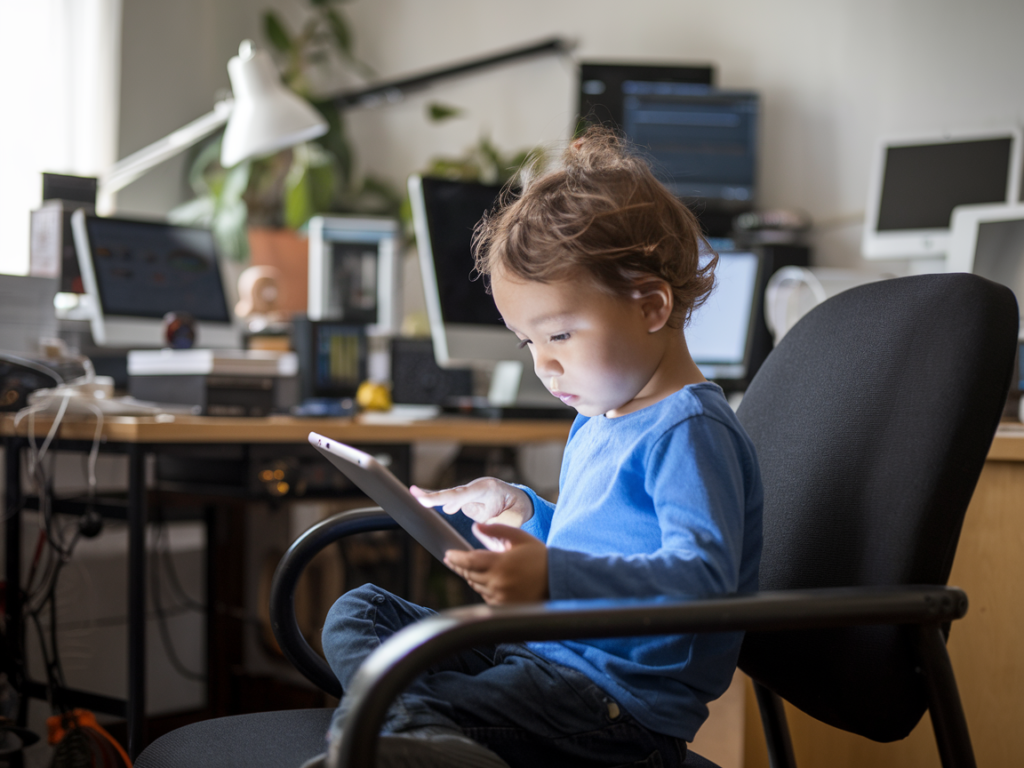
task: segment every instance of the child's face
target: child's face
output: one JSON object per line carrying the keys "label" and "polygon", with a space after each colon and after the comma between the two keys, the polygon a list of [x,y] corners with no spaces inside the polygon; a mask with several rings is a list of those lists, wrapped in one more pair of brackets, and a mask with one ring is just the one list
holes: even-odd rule
{"label": "child's face", "polygon": [[615,417],[642,393],[660,363],[659,348],[642,300],[611,295],[586,278],[548,283],[521,280],[498,270],[490,277],[494,300],[506,324],[531,350],[537,375],[553,394],[585,416],[593,416],[604,413]]}

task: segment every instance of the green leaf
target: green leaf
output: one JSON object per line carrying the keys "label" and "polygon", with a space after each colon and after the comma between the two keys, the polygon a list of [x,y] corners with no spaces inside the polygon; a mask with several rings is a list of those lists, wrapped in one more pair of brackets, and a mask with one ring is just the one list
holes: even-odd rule
{"label": "green leaf", "polygon": [[339,49],[347,59],[352,60],[352,44],[351,35],[347,24],[341,16],[332,9],[328,7],[325,12],[325,15]]}
{"label": "green leaf", "polygon": [[310,165],[310,153],[307,145],[299,145],[293,149],[293,160],[285,179],[284,200],[284,225],[289,228],[297,229],[305,223],[313,213],[312,191],[309,171]]}
{"label": "green leaf", "polygon": [[224,202],[231,202],[242,199],[248,186],[251,174],[252,165],[251,161],[244,161],[227,170],[223,188],[221,192],[221,197]]}
{"label": "green leaf", "polygon": [[181,204],[170,211],[167,216],[169,222],[173,224],[199,226],[209,229],[213,224],[216,207],[216,202],[212,196],[203,195]]}
{"label": "green leaf", "polygon": [[244,261],[248,259],[249,251],[247,229],[248,208],[243,200],[237,200],[221,207],[213,223],[213,233],[221,254],[226,258],[236,261]]}
{"label": "green leaf", "polygon": [[281,21],[273,11],[269,11],[264,14],[263,20],[264,22],[264,32],[270,42],[278,51],[286,53],[292,50],[293,44],[289,34]]}
{"label": "green leaf", "polygon": [[210,174],[222,171],[219,165],[219,160],[223,136],[222,132],[217,138],[202,147],[191,164],[188,174],[188,183],[197,196],[207,194],[211,191]]}
{"label": "green leaf", "polygon": [[326,165],[311,167],[308,172],[311,194],[313,213],[325,212],[331,209],[335,197],[336,169],[332,162]]}
{"label": "green leaf", "polygon": [[443,104],[438,102],[432,102],[427,105],[427,110],[428,118],[433,122],[440,122],[457,117],[461,117],[464,113],[464,109],[450,105]]}

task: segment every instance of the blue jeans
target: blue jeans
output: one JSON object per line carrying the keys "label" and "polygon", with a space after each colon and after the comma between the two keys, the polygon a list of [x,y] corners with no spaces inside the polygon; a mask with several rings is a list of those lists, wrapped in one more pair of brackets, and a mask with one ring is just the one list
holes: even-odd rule
{"label": "blue jeans", "polygon": [[[433,666],[413,682],[391,707],[382,732],[391,733],[431,726],[457,730],[494,751],[513,768],[541,768],[545,766],[644,766],[673,768],[682,764],[687,749],[684,741],[647,730],[587,677],[572,669],[543,659],[523,644],[503,644],[464,651]],[[359,666],[369,654],[398,630],[435,612],[408,602],[373,585],[361,586],[342,596],[331,608],[323,633],[324,655],[345,690]],[[333,734],[343,723],[347,701],[344,697],[334,717]]]}

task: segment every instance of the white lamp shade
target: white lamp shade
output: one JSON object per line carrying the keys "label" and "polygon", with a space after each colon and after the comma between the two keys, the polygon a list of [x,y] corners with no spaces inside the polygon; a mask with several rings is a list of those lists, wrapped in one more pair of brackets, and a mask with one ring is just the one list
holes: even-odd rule
{"label": "white lamp shade", "polygon": [[224,135],[221,154],[221,166],[229,168],[247,159],[269,154],[318,137],[328,132],[328,123],[309,103],[284,86],[271,58],[266,52],[255,50],[250,41],[244,41],[240,47],[239,54],[228,61],[228,70],[235,101]]}

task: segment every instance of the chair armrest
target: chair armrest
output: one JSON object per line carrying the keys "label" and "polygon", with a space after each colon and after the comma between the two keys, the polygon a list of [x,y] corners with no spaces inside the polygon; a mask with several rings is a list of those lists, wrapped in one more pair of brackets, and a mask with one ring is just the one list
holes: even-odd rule
{"label": "chair armrest", "polygon": [[349,708],[343,738],[330,746],[327,767],[361,768],[375,765],[377,735],[391,702],[423,669],[455,652],[483,644],[548,640],[750,630],[771,631],[873,624],[912,624],[939,625],[962,617],[967,611],[967,596],[959,589],[940,586],[908,586],[797,590],[700,600],[595,600],[562,605],[551,603],[504,607],[475,606],[450,610],[408,626],[390,638],[364,661],[346,694]]}
{"label": "chair armrest", "polygon": [[272,582],[270,600],[270,614],[272,629],[284,655],[304,676],[324,691],[338,698],[342,693],[341,685],[326,662],[309,644],[299,629],[295,613],[295,591],[299,578],[306,567],[317,554],[331,544],[347,536],[363,532],[395,529],[399,525],[379,507],[369,507],[339,513],[311,527],[293,542],[278,565]]}

